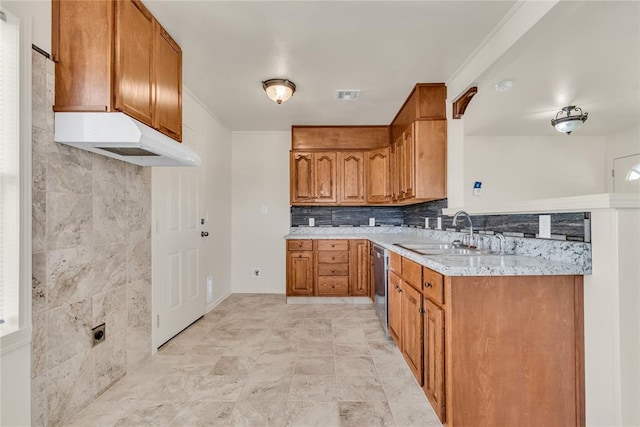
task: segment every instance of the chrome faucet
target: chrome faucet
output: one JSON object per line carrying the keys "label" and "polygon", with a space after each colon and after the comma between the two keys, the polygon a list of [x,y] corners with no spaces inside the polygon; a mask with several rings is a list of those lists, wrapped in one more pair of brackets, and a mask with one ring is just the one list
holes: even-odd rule
{"label": "chrome faucet", "polygon": [[472,221],[470,216],[467,212],[463,211],[457,211],[453,218],[452,225],[452,226],[456,227],[458,217],[462,215],[466,217],[469,223],[469,247],[473,247],[473,226]]}

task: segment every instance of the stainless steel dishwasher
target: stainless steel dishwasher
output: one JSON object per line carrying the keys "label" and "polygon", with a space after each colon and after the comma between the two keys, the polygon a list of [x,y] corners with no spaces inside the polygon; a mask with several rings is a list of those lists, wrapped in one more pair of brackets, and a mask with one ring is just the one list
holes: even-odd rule
{"label": "stainless steel dishwasher", "polygon": [[387,295],[387,280],[388,258],[388,254],[387,250],[380,246],[374,244],[372,251],[374,271],[375,303],[375,308],[376,314],[379,319],[387,337],[389,337],[388,328]]}

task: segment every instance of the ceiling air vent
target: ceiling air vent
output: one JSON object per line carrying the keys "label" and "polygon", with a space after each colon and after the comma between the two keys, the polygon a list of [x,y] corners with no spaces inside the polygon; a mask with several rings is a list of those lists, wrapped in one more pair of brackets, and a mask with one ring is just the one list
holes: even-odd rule
{"label": "ceiling air vent", "polygon": [[336,100],[355,101],[359,99],[360,91],[361,90],[336,90]]}

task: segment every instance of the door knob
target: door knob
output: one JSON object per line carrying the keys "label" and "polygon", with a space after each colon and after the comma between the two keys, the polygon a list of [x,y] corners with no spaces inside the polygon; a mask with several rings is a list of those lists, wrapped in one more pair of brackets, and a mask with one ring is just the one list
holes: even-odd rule
{"label": "door knob", "polygon": [[201,237],[206,237],[210,234],[208,232],[204,231],[201,232]]}

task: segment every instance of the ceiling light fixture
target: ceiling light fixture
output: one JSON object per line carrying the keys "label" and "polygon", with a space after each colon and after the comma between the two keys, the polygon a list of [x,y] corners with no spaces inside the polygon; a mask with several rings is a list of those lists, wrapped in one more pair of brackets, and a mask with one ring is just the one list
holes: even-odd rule
{"label": "ceiling light fixture", "polygon": [[[558,132],[565,133],[568,135],[578,128],[582,123],[586,121],[588,117],[588,113],[583,113],[581,108],[574,106],[566,106],[556,114],[556,118],[551,120],[551,124]],[[571,111],[575,111],[579,114],[571,115]],[[564,117],[560,115],[565,114]]]}
{"label": "ceiling light fixture", "polygon": [[296,85],[292,82],[286,79],[270,79],[262,82],[263,88],[269,98],[278,104],[281,104],[289,99],[294,93],[296,89]]}

